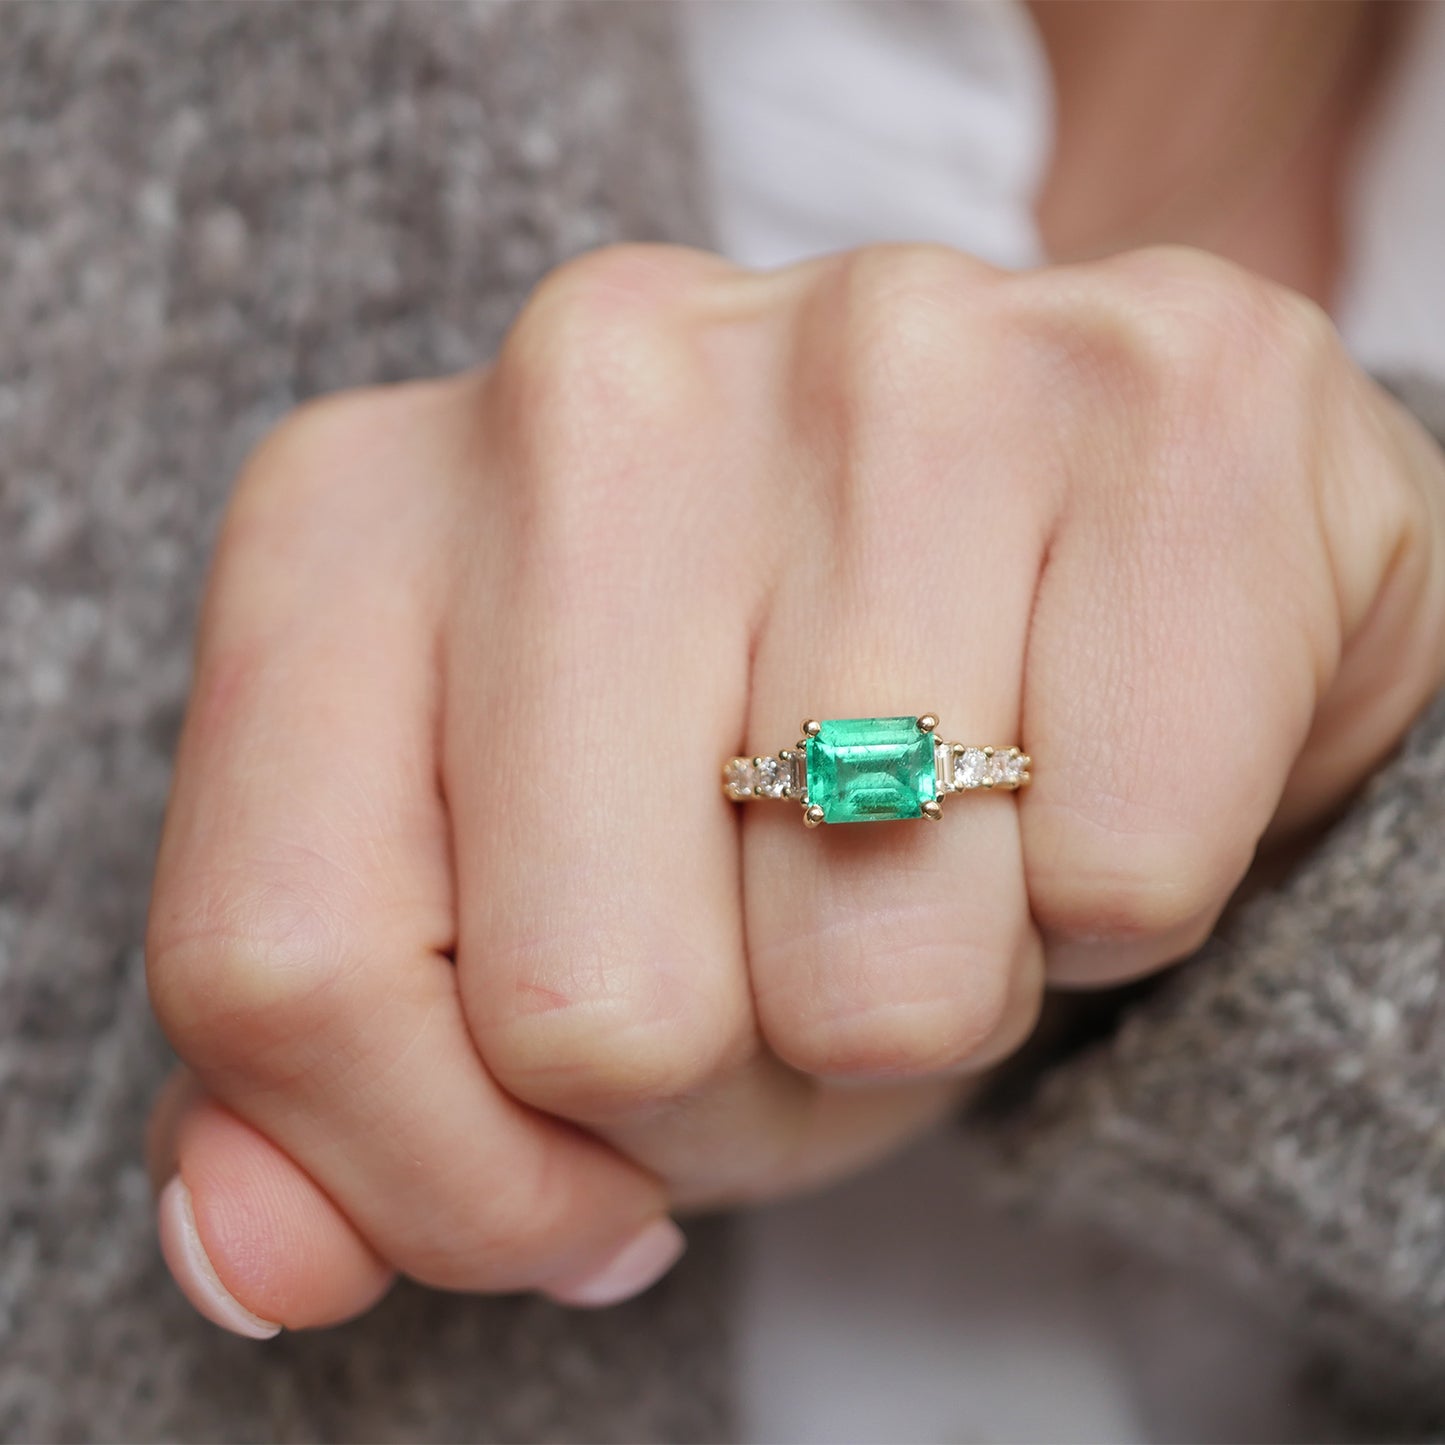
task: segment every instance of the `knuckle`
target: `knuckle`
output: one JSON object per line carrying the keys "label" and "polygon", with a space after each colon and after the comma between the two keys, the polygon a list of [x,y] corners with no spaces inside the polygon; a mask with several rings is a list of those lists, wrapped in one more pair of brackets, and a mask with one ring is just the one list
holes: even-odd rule
{"label": "knuckle", "polygon": [[783,1062],[805,1074],[823,1079],[894,1080],[922,1079],[952,1071],[965,1063],[992,1035],[1004,1020],[1003,996],[987,992],[976,999],[872,1006],[855,1014],[801,1024],[769,1040]]}
{"label": "knuckle", "polygon": [[671,986],[672,971],[647,972],[603,966],[587,969],[542,966],[532,975],[550,982],[517,981],[511,1001],[502,1013],[468,1001],[481,1050],[488,1065],[510,1092],[534,1105],[594,1124],[635,1118],[694,1094],[742,1064],[749,1036],[746,1020],[734,1000],[708,998],[689,989]]}
{"label": "knuckle", "polygon": [[1157,942],[1170,947],[1202,942],[1241,871],[1234,861],[1192,839],[1142,836],[1089,848],[1089,864],[1030,878],[1034,915],[1039,926],[1051,939],[1097,945],[1142,947]]}
{"label": "knuckle", "polygon": [[1274,353],[1290,365],[1310,370],[1320,366],[1329,367],[1346,360],[1346,352],[1334,323],[1326,310],[1313,299],[1288,288],[1264,283],[1265,289],[1259,300],[1261,310],[1267,313],[1261,320],[1260,329]]}
{"label": "knuckle", "polygon": [[281,418],[253,449],[242,470],[238,485],[239,500],[256,507],[277,498],[290,508],[312,495],[324,501],[335,487],[354,484],[356,458],[367,455],[369,439],[394,423],[397,405],[405,389],[377,385],[338,392],[307,400]]}
{"label": "knuckle", "polygon": [[1146,252],[1138,263],[1140,302],[1146,309],[1150,353],[1165,381],[1197,393],[1226,397],[1250,394],[1261,373],[1291,371],[1322,350],[1332,331],[1323,310],[1305,298],[1221,258],[1189,251],[1167,250],[1162,254]]}
{"label": "knuckle", "polygon": [[920,506],[935,504],[940,467],[956,456],[967,426],[964,416],[968,398],[961,380],[980,348],[979,323],[997,274],[984,264],[942,245],[895,243],[862,247],[822,261],[812,273],[812,286],[799,314],[798,351],[805,377],[788,393],[796,435],[809,437],[827,464],[816,471],[814,501],[835,524],[853,516],[859,525],[840,529],[842,545],[870,534],[875,509],[895,510],[906,494]]}
{"label": "knuckle", "polygon": [[241,1071],[255,1082],[282,1084],[317,1058],[322,1037],[334,1044],[337,1020],[346,1016],[351,967],[337,913],[282,886],[261,891],[244,902],[197,910],[186,917],[152,919],[147,938],[147,976],[153,1007],[165,1033],[184,1059],[204,1075]]}
{"label": "knuckle", "polygon": [[[1073,456],[1094,457],[1106,448],[1133,461],[1125,467],[1085,466],[1075,474],[1084,493],[1112,495],[1121,504],[1119,513],[1176,532],[1182,523],[1232,546],[1284,525],[1297,535],[1299,512],[1312,506],[1316,425],[1321,396],[1348,389],[1334,385],[1344,353],[1326,314],[1313,302],[1220,258],[1181,247],[1156,247],[1099,262],[1013,277],[1002,286],[990,343],[1011,375],[1028,379],[1020,394],[1050,397],[1049,434]],[[1269,397],[1268,426],[1261,425],[1260,397]]]}
{"label": "knuckle", "polygon": [[340,550],[327,545],[341,532],[353,535],[358,546],[374,545],[364,529],[383,513],[389,522],[424,525],[448,490],[443,486],[417,487],[417,477],[445,478],[451,454],[447,439],[474,407],[481,373],[466,373],[458,376],[355,388],[308,400],[279,420],[249,453],[237,478],[220,543],[224,558],[250,547],[291,559],[297,566],[312,565]]}
{"label": "knuckle", "polygon": [[977,293],[994,273],[982,263],[940,244],[903,243],[866,246],[840,257],[830,284],[823,285],[825,313],[842,316],[844,382],[850,391],[867,395],[879,393],[898,394],[915,403],[939,392],[939,379],[947,377],[973,312]]}
{"label": "knuckle", "polygon": [[508,333],[489,383],[489,416],[511,472],[522,479],[526,522],[540,545],[592,553],[623,540],[658,511],[646,503],[674,488],[678,469],[695,464],[700,437],[713,434],[717,426],[709,381],[712,367],[704,334],[706,307],[696,302],[702,282],[723,262],[676,247],[629,245],[592,253],[566,265],[543,281]]}
{"label": "knuckle", "polygon": [[528,417],[561,406],[598,410],[604,416],[620,405],[632,416],[639,407],[652,411],[677,393],[687,354],[684,340],[697,289],[718,261],[681,247],[629,244],[592,251],[558,268],[541,282],[505,338],[499,361],[510,399]]}
{"label": "knuckle", "polygon": [[721,1069],[716,1047],[697,1029],[664,1025],[633,1010],[612,1006],[601,1009],[565,1010],[487,1030],[482,1046],[485,1059],[509,1092],[539,1107],[597,1124],[635,1117],[701,1090]]}
{"label": "knuckle", "polygon": [[1224,259],[1182,246],[1157,246],[1094,263],[1014,276],[1005,286],[999,340],[1025,371],[1063,382],[1089,408],[1101,396],[1159,403],[1186,397],[1195,403],[1218,396],[1258,358],[1278,353],[1286,336],[1311,332],[1310,303]]}
{"label": "knuckle", "polygon": [[584,253],[558,266],[538,284],[529,309],[537,313],[559,305],[565,314],[596,315],[649,322],[685,304],[699,287],[730,268],[718,256],[684,246],[641,242],[628,242],[604,246]]}
{"label": "knuckle", "polygon": [[1164,246],[1144,249],[1121,259],[1113,270],[1113,284],[1111,288],[1134,300],[1134,308],[1167,357],[1171,343],[1178,346],[1180,357],[1193,360],[1194,350],[1214,343],[1235,344],[1250,338],[1268,319],[1273,288],[1269,283],[1221,257],[1183,247]]}
{"label": "knuckle", "polygon": [[286,945],[219,932],[200,934],[152,949],[148,964],[149,986],[154,1010],[166,1034],[182,1058],[202,1073],[241,1071],[277,1083],[277,1060],[300,1045],[309,1057],[308,1045],[323,1022],[337,1017],[336,999],[342,980],[341,971],[318,955]]}
{"label": "knuckle", "polygon": [[[819,1078],[895,1079],[924,1078],[960,1068],[991,1040],[1006,1021],[1013,1001],[1007,955],[960,943],[956,920],[938,920],[938,926],[908,938],[897,932],[877,947],[846,941],[844,932],[793,941],[763,961],[761,976],[791,980],[790,984],[758,992],[759,1020],[771,1048],[787,1065]],[[815,987],[801,993],[791,981],[829,977],[831,997],[820,1001]],[[826,970],[816,966],[822,951],[828,953]],[[833,996],[839,980],[846,982],[841,996]]]}

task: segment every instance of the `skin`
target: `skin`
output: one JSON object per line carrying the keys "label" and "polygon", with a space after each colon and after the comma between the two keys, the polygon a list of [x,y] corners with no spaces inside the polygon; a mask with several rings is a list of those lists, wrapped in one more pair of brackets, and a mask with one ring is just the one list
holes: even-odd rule
{"label": "skin", "polygon": [[[1091,987],[1146,974],[1194,950],[1249,873],[1308,837],[1376,767],[1441,680],[1445,638],[1445,467],[1429,438],[1351,365],[1314,297],[1328,296],[1342,125],[1335,96],[1286,184],[1201,241],[1258,269],[1172,248],[1006,276],[941,247],[874,247],[760,276],[674,247],[614,247],[562,268],[533,295],[495,364],[451,379],[348,393],[303,407],[262,445],[240,478],[214,566],[153,900],[147,963],[157,1013],[186,1065],[158,1105],[149,1146],[168,1260],[199,1308],[242,1334],[329,1324],[368,1308],[398,1271],[446,1289],[543,1291],[571,1303],[602,1304],[646,1286],[677,1254],[669,1214],[787,1194],[847,1174],[929,1125],[1031,1031],[1045,983]],[[802,830],[795,807],[724,803],[718,761],[791,742],[801,717],[889,714],[935,711],[948,737],[1021,742],[1036,758],[1030,790],[949,800],[944,823]],[[1066,145],[1042,203],[1046,235],[1066,255],[1138,214],[1205,127],[1163,136],[1108,187],[1075,184],[1110,146],[1105,104],[1130,111],[1130,74],[1111,73],[1094,103],[1077,5],[1039,15],[1058,72]],[[1183,17],[1141,52],[1141,85],[1175,54],[1180,85],[1200,72],[1196,6],[1125,8]],[[1254,52],[1260,6],[1215,8],[1221,66]],[[1100,55],[1122,53],[1099,6]],[[1202,82],[1199,116],[1232,93]]]}
{"label": "skin", "polygon": [[[1158,250],[1022,275],[1000,274],[942,247],[875,247],[759,276],[697,251],[632,246],[592,254],[542,284],[490,370],[322,400],[283,423],[242,475],[217,556],[156,884],[148,949],[157,1014],[200,1085],[160,1130],[161,1177],[176,1162],[217,1277],[253,1315],[293,1327],[329,1323],[369,1303],[392,1269],[449,1289],[575,1292],[666,1210],[788,1193],[854,1169],[934,1119],[974,1072],[1012,1051],[1033,1026],[1044,978],[1089,987],[1151,972],[1197,947],[1265,844],[1314,828],[1378,765],[1439,682],[1445,637],[1445,480],[1434,444],[1352,365],[1314,304],[1199,252]],[[722,801],[717,760],[793,738],[800,709],[831,717],[897,712],[935,710],[957,737],[1020,739],[1037,760],[1029,791],[953,800],[943,823],[802,830],[796,809]]]}
{"label": "skin", "polygon": [[1343,252],[1341,201],[1357,130],[1409,25],[1409,10],[1389,0],[1293,0],[1288,3],[1239,4],[1226,0],[1172,0],[1167,4],[1141,4],[1136,0],[1038,0],[1029,7],[1051,65],[1056,116],[1054,150],[1036,210],[1048,253],[1056,259],[1083,259],[1160,241],[1185,242],[1219,254],[1330,306]]}

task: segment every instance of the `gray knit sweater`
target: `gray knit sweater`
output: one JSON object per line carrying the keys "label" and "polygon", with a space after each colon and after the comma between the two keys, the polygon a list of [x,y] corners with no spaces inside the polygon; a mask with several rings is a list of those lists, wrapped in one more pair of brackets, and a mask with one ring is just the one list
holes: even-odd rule
{"label": "gray knit sweater", "polygon": [[[229,480],[255,438],[301,398],[340,386],[460,369],[487,355],[533,284],[566,255],[620,238],[708,242],[692,179],[688,109],[665,6],[399,3],[157,4],[8,4],[0,47],[0,1254],[0,1438],[11,1440],[715,1440],[732,1434],[726,1225],[693,1226],[691,1251],[674,1277],[643,1299],[603,1316],[570,1314],[538,1301],[444,1297],[403,1286],[362,1322],[259,1346],[225,1336],[193,1315],[163,1275],[140,1156],[143,1113],[168,1061],[144,1001],[140,945],[151,861],[188,671],[188,636],[207,551]],[[1318,1338],[1356,1394],[1388,1401],[1396,1435],[1445,1402],[1445,1011],[1439,988],[1445,892],[1445,704],[1439,705],[1287,886],[1240,911],[1219,941],[1129,1011],[1118,1033],[1042,1073],[1004,1120],[972,1125],[973,1145],[1021,1201],[1038,1201],[1236,1279]]]}

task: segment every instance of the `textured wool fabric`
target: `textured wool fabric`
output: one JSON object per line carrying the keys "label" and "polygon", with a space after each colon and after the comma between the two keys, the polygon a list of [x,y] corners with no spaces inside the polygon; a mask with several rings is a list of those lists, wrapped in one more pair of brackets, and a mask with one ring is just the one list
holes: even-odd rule
{"label": "textured wool fabric", "polygon": [[[229,480],[249,446],[299,399],[339,386],[448,371],[485,358],[532,285],[564,256],[616,239],[706,240],[691,174],[688,115],[665,7],[644,5],[368,3],[9,4],[0,56],[0,1035],[0,1437],[18,1440],[709,1440],[731,1436],[725,1234],[692,1224],[692,1250],[674,1277],[640,1301],[597,1317],[533,1301],[458,1299],[402,1287],[363,1322],[259,1345],[227,1337],[194,1315],[163,1275],[140,1156],[144,1110],[169,1061],[144,1004],[140,947],[150,867],[188,672],[189,635],[206,555]],[[1365,1386],[1391,1385],[1394,1428],[1437,1402],[1445,1372],[1443,1017],[1437,998],[1445,885],[1445,702],[1284,887],[1240,909],[1216,943],[1133,1008],[1116,1036],[1043,1075],[1028,1101],[988,1135],[1019,1193],[1240,1281],[1332,1345]]]}
{"label": "textured wool fabric", "polygon": [[151,864],[186,681],[194,603],[227,485],[250,444],[301,398],[338,386],[452,370],[484,359],[535,281],[568,254],[623,237],[691,240],[698,231],[664,13],[650,7],[206,3],[6,6],[0,57],[0,1054],[0,1437],[9,1440],[704,1440],[729,1433],[717,1231],[691,1227],[692,1249],[676,1276],[644,1300],[608,1314],[569,1313],[539,1301],[465,1299],[400,1288],[372,1317],[340,1330],[257,1345],[225,1336],[189,1310],[160,1265],[141,1150],[144,1113],[169,1061],[144,999],[140,945]]}

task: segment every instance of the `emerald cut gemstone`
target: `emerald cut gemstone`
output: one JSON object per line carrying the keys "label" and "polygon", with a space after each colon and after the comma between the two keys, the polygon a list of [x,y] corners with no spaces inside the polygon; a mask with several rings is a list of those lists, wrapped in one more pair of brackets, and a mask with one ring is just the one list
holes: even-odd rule
{"label": "emerald cut gemstone", "polygon": [[922,805],[936,797],[933,735],[920,730],[916,716],[822,721],[820,732],[806,741],[806,770],[808,803],[822,808],[824,822],[832,823],[911,819],[922,817]]}

